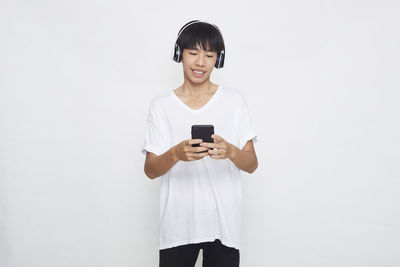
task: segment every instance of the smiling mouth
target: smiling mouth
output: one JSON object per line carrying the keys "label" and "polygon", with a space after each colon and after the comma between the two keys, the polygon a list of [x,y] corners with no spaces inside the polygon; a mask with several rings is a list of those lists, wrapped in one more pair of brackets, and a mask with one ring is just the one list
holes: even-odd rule
{"label": "smiling mouth", "polygon": [[192,71],[196,77],[200,77],[204,75],[205,73],[205,71],[200,71],[192,69]]}

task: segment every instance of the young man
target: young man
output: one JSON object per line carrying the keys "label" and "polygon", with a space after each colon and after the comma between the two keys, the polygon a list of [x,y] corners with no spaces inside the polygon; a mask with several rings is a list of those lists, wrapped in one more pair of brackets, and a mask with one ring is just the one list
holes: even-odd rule
{"label": "young man", "polygon": [[[243,93],[238,89],[225,87],[210,82],[210,75],[214,68],[221,68],[224,62],[225,46],[221,33],[215,25],[201,21],[191,21],[181,28],[175,45],[174,60],[183,64],[184,83],[176,89],[155,97],[151,102],[148,116],[145,143],[142,151],[146,154],[144,172],[151,180],[161,176],[159,245],[160,267],[194,267],[199,251],[203,248],[203,267],[239,267],[240,232],[241,220],[241,185],[240,170],[253,173],[258,165],[257,159],[252,140],[257,140],[247,104]],[[214,142],[204,142],[200,139],[191,139],[191,126],[196,124],[213,125],[215,133],[212,137]],[[199,143],[198,147],[191,146]]]}

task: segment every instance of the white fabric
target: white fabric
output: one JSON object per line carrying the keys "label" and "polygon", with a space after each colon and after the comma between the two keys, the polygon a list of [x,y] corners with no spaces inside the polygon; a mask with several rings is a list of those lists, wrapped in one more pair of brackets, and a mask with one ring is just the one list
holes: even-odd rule
{"label": "white fabric", "polygon": [[[165,174],[161,176],[160,201],[159,249],[163,249],[186,244],[213,241],[218,238],[224,245],[240,249],[241,215],[241,186],[240,169],[229,159],[213,159],[208,156],[202,159],[193,161],[179,161]],[[148,114],[146,133],[144,144],[142,151],[145,155],[147,151],[160,155],[184,140],[191,139],[191,126],[195,124],[212,124],[216,135],[223,137],[226,141],[242,149],[248,140],[258,141],[244,94],[238,89],[220,86],[210,100],[200,109],[194,110],[187,106],[172,90],[168,92],[157,96],[152,100]]]}

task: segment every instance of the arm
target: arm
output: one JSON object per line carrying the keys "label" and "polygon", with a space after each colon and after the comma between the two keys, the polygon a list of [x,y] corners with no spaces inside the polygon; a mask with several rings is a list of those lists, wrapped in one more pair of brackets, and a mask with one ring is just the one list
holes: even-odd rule
{"label": "arm", "polygon": [[158,156],[151,152],[147,152],[144,169],[145,174],[151,179],[154,179],[160,176],[161,176],[171,169],[178,161],[178,160],[175,155],[174,151],[174,147],[173,147],[167,151],[163,154]]}
{"label": "arm", "polygon": [[238,168],[249,173],[252,173],[257,169],[258,165],[258,161],[255,152],[253,142],[252,140],[248,140],[246,144],[242,150],[241,150],[237,147],[231,144],[231,151],[229,158]]}
{"label": "arm", "polygon": [[161,176],[167,172],[180,160],[185,161],[189,161],[198,160],[208,155],[208,149],[203,147],[192,147],[192,144],[198,144],[203,141],[200,139],[188,139],[190,140],[185,140],[178,144],[172,147],[167,151],[165,153],[158,156],[151,152],[147,152],[146,157],[144,169],[145,174],[151,179]]}
{"label": "arm", "polygon": [[[213,134],[212,137],[214,139],[214,143],[201,143],[200,146],[211,148],[208,152],[211,158],[216,159],[224,159],[228,158],[240,169],[249,173],[253,172],[258,168],[258,163],[254,148],[253,141],[249,140],[243,148],[242,150],[227,141],[219,135]],[[213,148],[217,148],[217,150],[213,150]]]}

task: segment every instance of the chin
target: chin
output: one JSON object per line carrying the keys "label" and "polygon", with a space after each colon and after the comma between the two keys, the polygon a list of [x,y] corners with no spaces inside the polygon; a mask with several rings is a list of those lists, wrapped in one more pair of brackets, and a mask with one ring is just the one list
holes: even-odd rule
{"label": "chin", "polygon": [[195,78],[190,78],[190,81],[193,83],[200,84],[206,82],[208,79],[208,77],[204,77],[200,78],[194,77]]}

